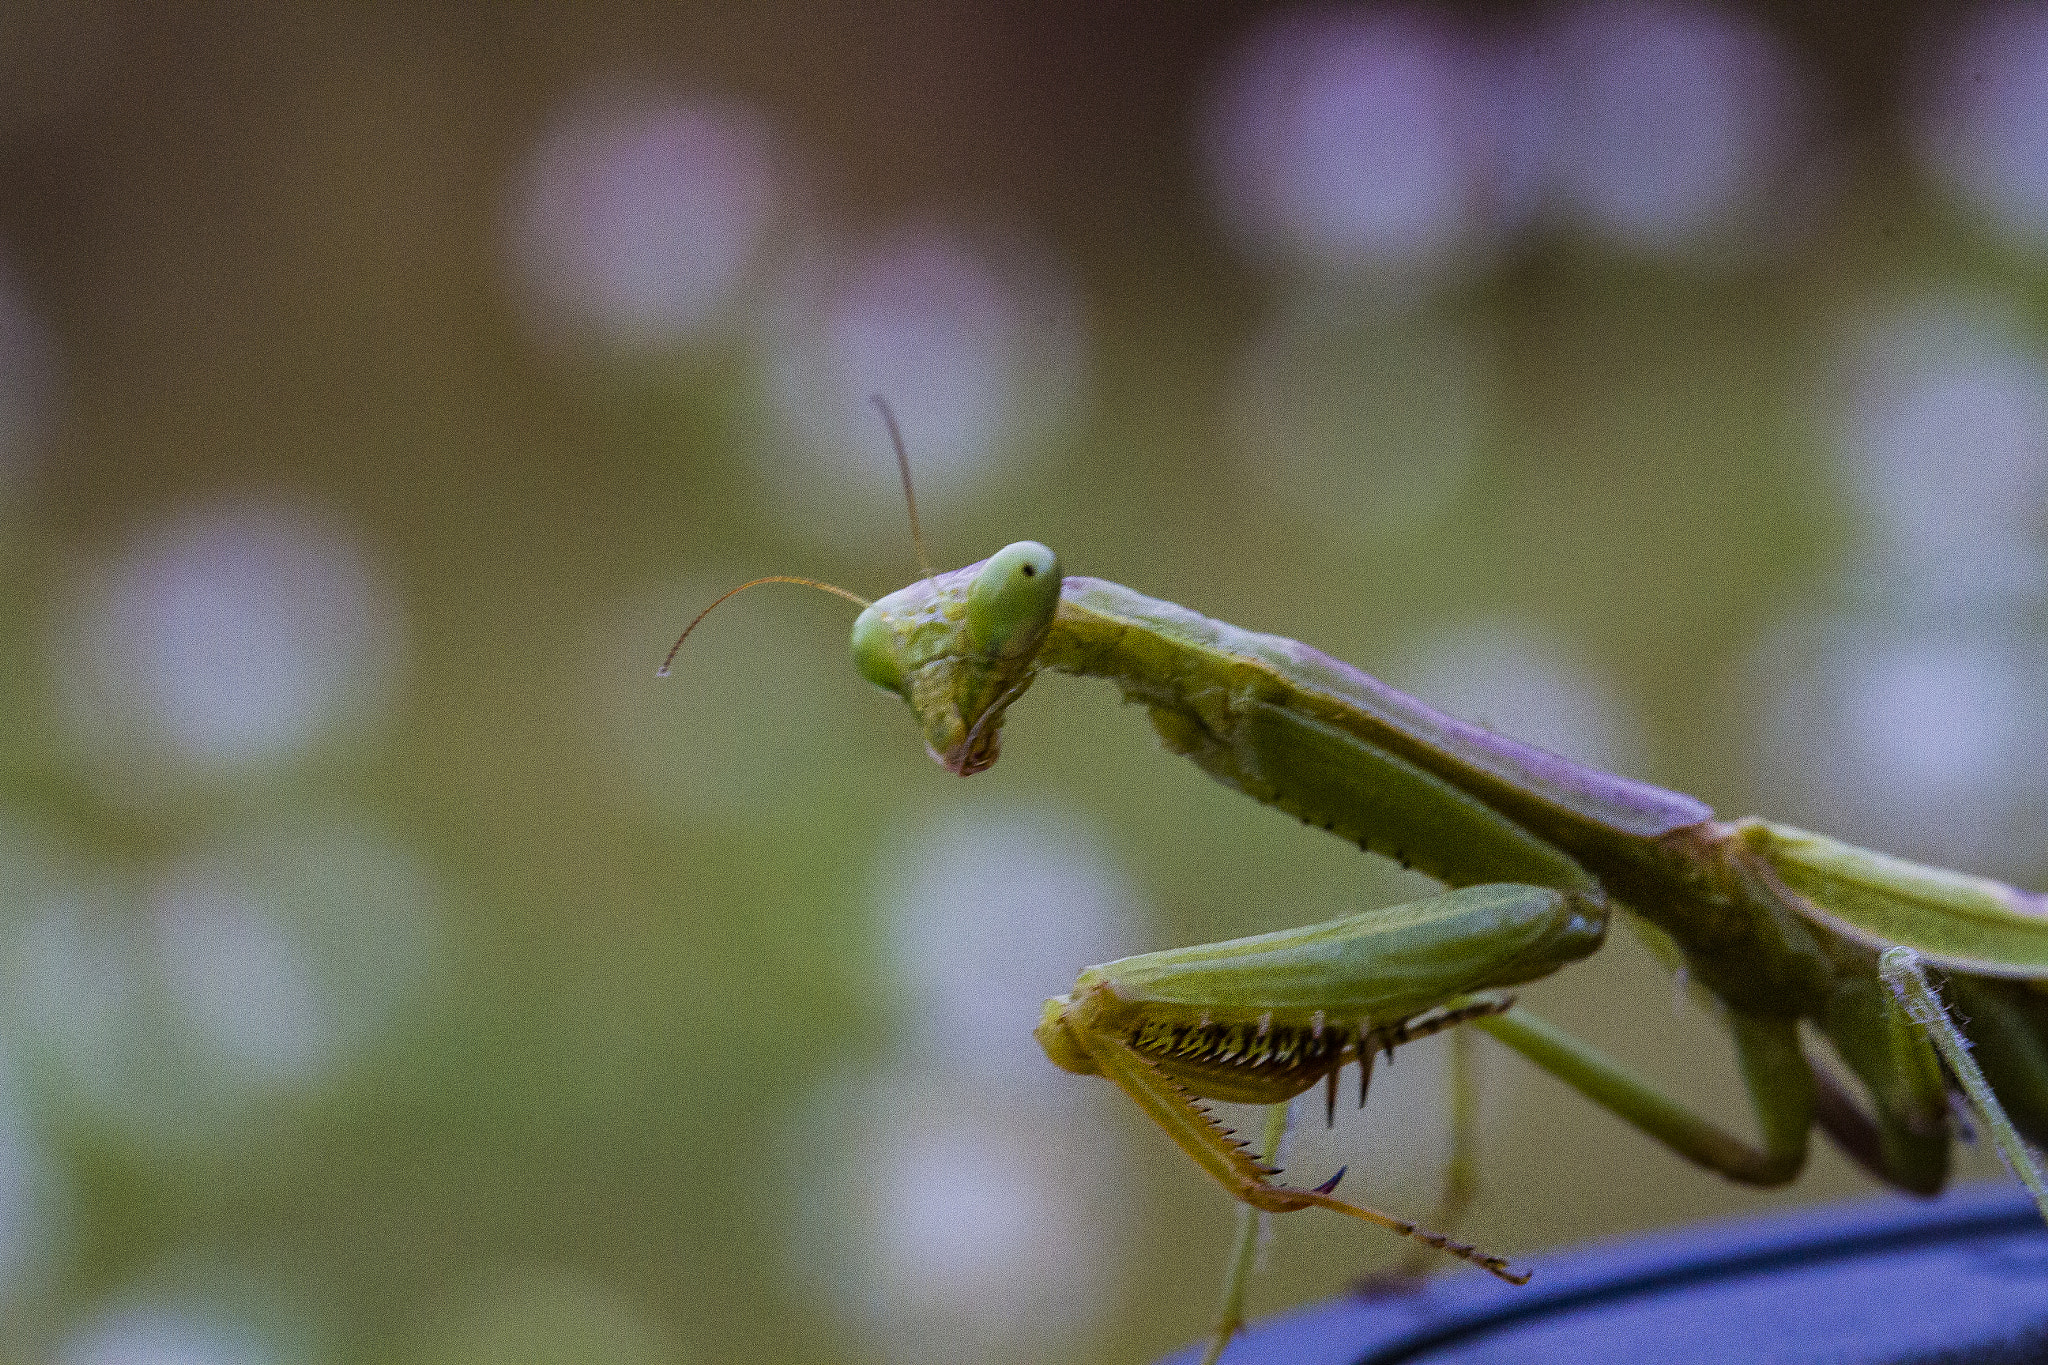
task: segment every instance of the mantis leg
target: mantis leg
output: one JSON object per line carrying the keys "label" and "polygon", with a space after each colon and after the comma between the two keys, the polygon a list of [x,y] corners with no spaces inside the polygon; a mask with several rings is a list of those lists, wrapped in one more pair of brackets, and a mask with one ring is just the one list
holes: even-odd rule
{"label": "mantis leg", "polygon": [[[1438,1200],[1429,1217],[1430,1224],[1448,1233],[1457,1226],[1475,1198],[1477,1182],[1477,1117],[1478,1099],[1471,1034],[1462,1028],[1449,1033],[1446,1082],[1449,1105],[1450,1151]],[[1405,1279],[1419,1278],[1426,1273],[1427,1261],[1418,1252],[1405,1258],[1397,1273]]]}
{"label": "mantis leg", "polygon": [[1273,1184],[1268,1177],[1278,1173],[1268,1164],[1254,1159],[1244,1151],[1249,1145],[1218,1125],[1204,1104],[1150,1060],[1120,1041],[1104,1038],[1090,1047],[1090,1055],[1104,1076],[1117,1085],[1193,1159],[1237,1199],[1263,1212],[1288,1212],[1316,1206],[1368,1222],[1471,1262],[1513,1284],[1525,1283],[1528,1275],[1511,1271],[1505,1259],[1455,1241],[1405,1219],[1336,1198],[1332,1193],[1344,1171],[1312,1190]]}
{"label": "mantis leg", "polygon": [[1977,1061],[2015,1126],[2037,1146],[2048,1142],[2048,997],[2031,983],[1988,979],[1950,972],[1943,986],[1952,1012],[1963,1026]]}
{"label": "mantis leg", "polygon": [[1916,950],[1896,946],[1880,955],[1880,976],[1940,1053],[1980,1121],[1989,1129],[2002,1159],[2033,1196],[2044,1217],[2048,1217],[2048,1183],[2032,1153],[2008,1117],[1971,1054],[1969,1042],[1950,1019],[1923,968]]}
{"label": "mantis leg", "polygon": [[1460,1221],[1476,1196],[1478,1097],[1471,1033],[1459,1028],[1449,1036],[1448,1081],[1450,1108],[1451,1149],[1439,1202],[1432,1214],[1432,1223],[1447,1230]]}
{"label": "mantis leg", "polygon": [[1874,1176],[1908,1192],[1930,1196],[1941,1189],[1949,1172],[1950,1136],[1947,1090],[1938,1060],[1926,1034],[1915,1024],[1889,989],[1876,979],[1857,977],[1837,984],[1820,1024],[1840,1058],[1863,1085],[1873,1111],[1867,1116],[1857,1101],[1831,1080],[1822,1084],[1816,1118],[1838,1146]]}
{"label": "mantis leg", "polygon": [[1790,1182],[1803,1165],[1815,1107],[1813,1074],[1799,1048],[1795,1022],[1789,1019],[1766,1019],[1730,1012],[1729,1025],[1762,1141],[1758,1144],[1738,1138],[1689,1110],[1597,1050],[1518,1007],[1472,1023],[1599,1104],[1692,1161],[1744,1185],[1772,1186]]}
{"label": "mantis leg", "polygon": [[[1235,1245],[1225,1279],[1224,1292],[1217,1322],[1200,1365],[1215,1365],[1228,1341],[1243,1328],[1246,1291],[1266,1225],[1267,1215],[1246,1204],[1239,1204]],[[1274,1166],[1288,1125],[1290,1104],[1283,1102],[1268,1106],[1260,1151],[1261,1165]]]}

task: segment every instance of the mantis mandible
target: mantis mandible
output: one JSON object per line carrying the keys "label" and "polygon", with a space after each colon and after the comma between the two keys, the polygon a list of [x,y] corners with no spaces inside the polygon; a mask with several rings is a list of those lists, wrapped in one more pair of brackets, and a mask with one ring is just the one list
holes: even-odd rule
{"label": "mantis mandible", "polygon": [[[2048,1203],[2026,1144],[2048,1136],[2048,895],[1908,862],[1761,819],[1722,820],[1695,798],[1589,768],[1443,714],[1304,644],[1235,627],[1101,579],[1066,576],[1050,547],[1021,540],[979,563],[925,578],[863,607],[850,640],[859,673],[910,705],[932,759],[963,777],[995,764],[1007,713],[1045,670],[1107,680],[1148,712],[1162,745],[1243,794],[1444,883],[1445,894],[1298,929],[1127,958],[1083,971],[1070,991],[1047,1001],[1035,1036],[1057,1066],[1110,1080],[1234,1198],[1267,1213],[1321,1207],[1408,1235],[1519,1284],[1506,1260],[1335,1195],[1336,1178],[1311,1189],[1275,1183],[1279,1114],[1256,1151],[1219,1126],[1204,1099],[1276,1105],[1321,1084],[1333,1111],[1339,1070],[1357,1063],[1361,1103],[1375,1056],[1427,1033],[1469,1024],[1688,1159],[1743,1185],[1778,1186],[1797,1177],[1815,1126],[1876,1178],[1911,1193],[1935,1194],[1949,1174],[1951,1088],[1967,1094],[2014,1170]],[[1757,1139],[1734,1135],[1515,1003],[1505,992],[1590,955],[1624,908],[1670,961],[1719,1004],[1754,1116]],[[1238,1328],[1249,1242],[1241,1234],[1209,1360]],[[1832,1047],[1863,1095],[1809,1062],[1799,1035],[1802,1020]],[[1942,968],[1960,1031],[1931,989],[1920,961]]]}

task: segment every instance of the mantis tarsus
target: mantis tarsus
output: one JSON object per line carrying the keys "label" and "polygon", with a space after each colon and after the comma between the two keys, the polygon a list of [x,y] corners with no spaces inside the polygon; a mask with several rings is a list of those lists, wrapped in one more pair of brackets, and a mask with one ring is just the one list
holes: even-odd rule
{"label": "mantis tarsus", "polygon": [[[1429,1032],[1469,1023],[1690,1160],[1746,1185],[1781,1185],[1798,1175],[1816,1124],[1872,1175],[1903,1190],[1932,1195],[1948,1177],[1950,1093],[1962,1068],[1983,1071],[1971,1097],[2014,1168],[2041,1194],[2026,1142],[2048,1137],[2048,897],[1900,860],[1756,818],[1724,822],[1697,799],[1588,768],[1447,716],[1302,643],[1240,629],[1103,580],[1065,576],[1049,547],[1018,541],[978,564],[926,577],[865,607],[852,629],[852,655],[865,678],[909,703],[935,761],[965,776],[994,764],[1006,713],[1043,670],[1107,679],[1148,712],[1163,744],[1231,787],[1370,851],[1395,858],[1452,888],[1433,898],[1252,938],[1145,954],[1085,970],[1068,993],[1047,1001],[1036,1037],[1059,1067],[1109,1078],[1236,1199],[1265,1212],[1321,1207],[1394,1229],[1520,1283],[1503,1259],[1334,1195],[1335,1182],[1297,1189],[1208,1115],[1203,1099],[1278,1104],[1321,1084],[1334,1107],[1340,1068],[1358,1063],[1361,1095],[1375,1055]],[[1671,962],[1718,1003],[1755,1116],[1757,1141],[1730,1134],[1502,993],[1593,953],[1624,907]],[[1234,1332],[1249,1256],[1241,1239],[1209,1359]],[[1800,1024],[1830,1045],[1863,1094],[1807,1060]],[[1921,959],[1943,971],[1960,1032],[1929,990]]]}

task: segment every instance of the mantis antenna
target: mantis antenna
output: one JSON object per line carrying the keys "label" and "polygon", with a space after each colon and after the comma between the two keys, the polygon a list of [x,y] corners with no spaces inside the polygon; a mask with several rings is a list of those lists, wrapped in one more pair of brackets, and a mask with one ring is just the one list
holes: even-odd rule
{"label": "mantis antenna", "polygon": [[668,652],[656,673],[656,677],[667,677],[676,656],[687,638],[712,611],[734,596],[748,589],[767,583],[791,583],[809,587],[835,595],[865,608],[872,605],[869,601],[841,587],[805,577],[785,575],[771,575],[748,581],[726,592],[705,608],[691,621]]}
{"label": "mantis antenna", "polygon": [[927,582],[931,583],[935,577],[935,569],[929,557],[923,537],[915,503],[906,445],[896,417],[886,398],[879,393],[870,394],[870,401],[880,412],[893,445],[907,506],[913,540],[920,567]]}
{"label": "mantis antenna", "polygon": [[[920,566],[928,583],[935,580],[935,571],[924,542],[916,507],[906,447],[896,416],[885,398],[877,393],[870,395],[870,401],[880,412],[892,443],[906,500],[912,535]],[[748,589],[768,583],[791,583],[809,587],[835,595],[865,608],[872,605],[868,600],[838,586],[806,577],[787,575],[771,575],[748,581],[726,592],[701,611],[686,627],[670,649],[656,672],[657,677],[669,677],[673,662],[688,637],[709,614],[729,599]]]}

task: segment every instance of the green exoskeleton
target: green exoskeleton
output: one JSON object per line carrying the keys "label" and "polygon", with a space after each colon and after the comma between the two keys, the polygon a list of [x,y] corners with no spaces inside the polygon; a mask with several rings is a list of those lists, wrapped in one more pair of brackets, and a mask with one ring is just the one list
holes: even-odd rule
{"label": "green exoskeleton", "polygon": [[[1202,1099],[1276,1104],[1321,1083],[1334,1101],[1338,1070],[1356,1062],[1364,1085],[1374,1055],[1427,1032],[1469,1023],[1696,1163],[1744,1184],[1779,1185],[1799,1173],[1815,1125],[1875,1176],[1906,1191],[1934,1193],[1948,1176],[1950,1091],[1981,1065],[1980,1099],[2016,1170],[2033,1170],[2021,1140],[2048,1141],[2048,993],[2048,896],[1899,860],[1762,820],[1721,821],[1699,800],[1582,766],[1445,715],[1304,644],[1235,627],[1105,581],[1066,576],[1047,546],[1019,541],[979,564],[925,578],[866,607],[852,629],[852,652],[864,677],[908,702],[934,760],[963,776],[995,763],[1005,716],[1043,670],[1107,679],[1148,712],[1163,744],[1231,787],[1361,847],[1418,868],[1452,889],[1434,898],[1271,935],[1137,956],[1084,971],[1068,993],[1048,1000],[1036,1036],[1058,1066],[1114,1082],[1233,1196],[1262,1211],[1324,1207],[1410,1234],[1514,1280],[1503,1260],[1317,1189],[1274,1182],[1275,1127],[1258,1154],[1216,1125]],[[1594,952],[1621,906],[1721,1008],[1756,1119],[1755,1141],[1725,1131],[1502,994]],[[1863,1094],[1809,1063],[1798,1030],[1802,1020],[1831,1045]],[[1971,1053],[1927,988],[1920,958],[1942,969]],[[1235,1328],[1248,1243],[1242,1242],[1211,1358]]]}

